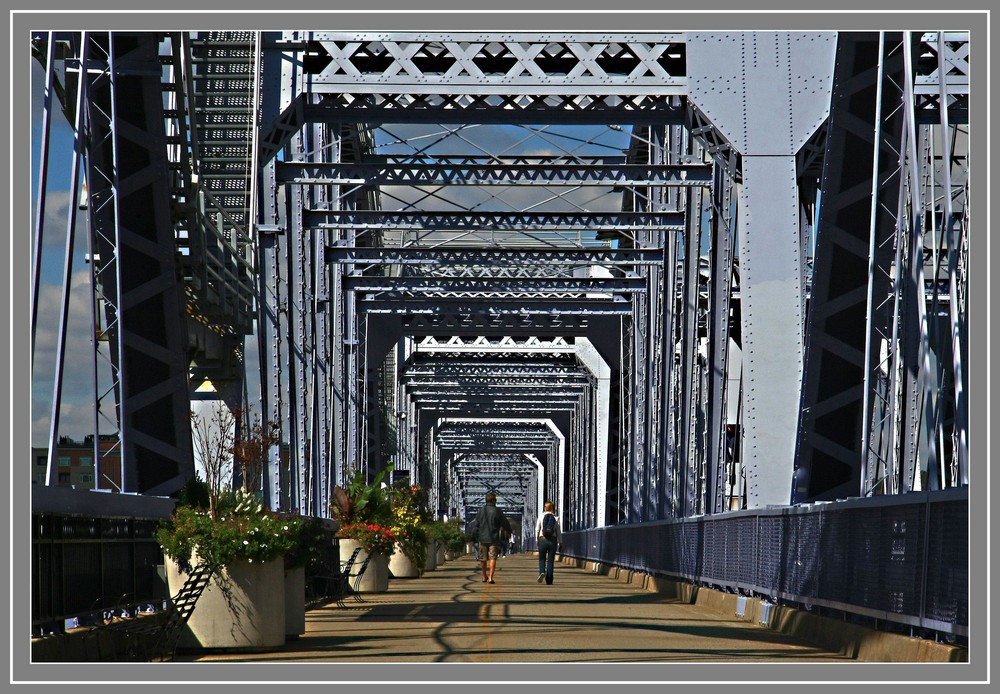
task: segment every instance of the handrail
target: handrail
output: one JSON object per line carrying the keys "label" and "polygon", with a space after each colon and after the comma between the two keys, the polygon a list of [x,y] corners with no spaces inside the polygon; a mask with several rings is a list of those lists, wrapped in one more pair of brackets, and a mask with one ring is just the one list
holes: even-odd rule
{"label": "handrail", "polygon": [[848,613],[949,634],[968,636],[967,487],[794,506],[743,510],[713,515],[563,532],[563,555],[746,594],[756,594],[768,600],[826,607]]}

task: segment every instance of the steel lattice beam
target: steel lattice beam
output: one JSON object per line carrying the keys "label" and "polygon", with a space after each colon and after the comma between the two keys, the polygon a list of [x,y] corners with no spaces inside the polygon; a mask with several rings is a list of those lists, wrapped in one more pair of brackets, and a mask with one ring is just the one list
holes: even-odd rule
{"label": "steel lattice beam", "polygon": [[278,182],[305,185],[416,186],[473,185],[617,186],[626,187],[649,186],[707,186],[711,181],[712,167],[701,164],[665,166],[613,163],[600,160],[567,163],[557,160],[524,161],[521,157],[507,161],[491,158],[478,161],[466,157],[452,159],[441,157],[434,159],[386,158],[384,162],[367,161],[357,164],[286,162],[278,163]]}
{"label": "steel lattice beam", "polygon": [[560,353],[569,354],[576,352],[576,347],[563,337],[541,338],[533,335],[525,339],[518,339],[508,336],[493,338],[486,336],[453,336],[447,340],[439,340],[433,336],[425,336],[415,346],[416,353],[424,355],[431,354],[448,354],[453,358],[459,354],[498,354],[503,355],[520,354],[523,358],[529,354],[533,355],[544,354],[548,355]]}
{"label": "steel lattice beam", "polygon": [[413,294],[482,294],[484,299],[489,299],[493,295],[541,293],[552,294],[610,294],[643,292],[647,290],[646,279],[639,277],[603,278],[527,277],[515,278],[459,278],[366,276],[354,274],[343,279],[344,290],[362,292],[383,292],[393,296]]}
{"label": "steel lattice beam", "polygon": [[596,299],[590,301],[549,299],[534,301],[527,299],[515,301],[493,300],[481,303],[470,300],[461,301],[447,300],[412,299],[393,292],[385,292],[377,299],[361,298],[358,302],[359,310],[368,313],[413,316],[417,315],[443,317],[485,316],[490,318],[508,316],[529,318],[533,316],[557,317],[572,316],[621,316],[631,314],[632,306],[629,301]]}
{"label": "steel lattice beam", "polygon": [[655,214],[582,212],[457,212],[445,211],[335,210],[309,209],[303,213],[305,227],[312,228],[371,230],[447,231],[463,231],[485,229],[496,231],[572,231],[583,230],[609,233],[617,233],[640,230],[683,231],[685,217],[680,213],[664,212]]}
{"label": "steel lattice beam", "polygon": [[654,33],[610,34],[595,32],[557,33],[514,32],[503,34],[425,32],[415,33],[311,32],[309,42],[281,39],[273,46],[288,52],[303,52],[308,61],[309,83],[314,93],[423,93],[427,94],[492,93],[501,95],[524,94],[683,95],[685,90],[685,33]]}
{"label": "steel lattice beam", "polygon": [[556,265],[580,266],[585,265],[621,265],[630,266],[653,265],[662,263],[664,258],[662,248],[631,249],[589,248],[520,248],[512,247],[490,248],[457,248],[453,247],[423,248],[354,247],[343,245],[335,245],[327,247],[326,256],[328,262],[367,265],[381,264],[394,265],[484,266],[494,268],[506,266],[533,265],[549,266]]}

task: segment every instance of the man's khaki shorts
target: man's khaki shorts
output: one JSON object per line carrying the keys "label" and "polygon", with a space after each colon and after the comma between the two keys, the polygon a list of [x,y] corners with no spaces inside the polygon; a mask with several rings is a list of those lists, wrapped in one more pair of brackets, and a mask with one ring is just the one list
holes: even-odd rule
{"label": "man's khaki shorts", "polygon": [[499,552],[499,544],[494,544],[480,543],[480,559],[485,560],[489,559],[494,560],[498,558]]}

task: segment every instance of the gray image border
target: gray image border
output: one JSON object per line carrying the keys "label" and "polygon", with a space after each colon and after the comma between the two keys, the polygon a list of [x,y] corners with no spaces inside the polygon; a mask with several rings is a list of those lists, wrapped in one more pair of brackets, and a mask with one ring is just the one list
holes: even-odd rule
{"label": "gray image border", "polygon": [[[988,683],[988,629],[993,610],[988,612],[989,484],[972,484],[970,498],[970,662],[966,664],[882,664],[852,663],[845,665],[757,663],[685,664],[378,664],[261,664],[189,663],[147,664],[31,664],[27,625],[30,621],[30,497],[19,490],[30,489],[29,457],[30,408],[22,405],[30,401],[30,234],[20,231],[33,228],[29,204],[35,183],[23,172],[30,171],[30,55],[28,40],[30,30],[277,30],[319,26],[339,30],[545,31],[836,30],[969,30],[973,55],[970,119],[978,135],[970,160],[972,218],[988,229],[988,135],[979,134],[978,125],[987,121],[992,76],[984,58],[990,47],[988,10],[944,8],[928,2],[909,2],[905,12],[849,0],[834,13],[777,7],[777,2],[752,10],[734,0],[699,3],[699,13],[654,2],[633,2],[615,13],[599,7],[557,7],[551,1],[538,13],[539,3],[505,2],[506,13],[485,13],[458,2],[437,2],[417,12],[400,0],[365,3],[365,13],[353,8],[330,9],[329,2],[298,3],[295,10],[277,11],[258,0],[209,11],[189,0],[174,1],[169,12],[137,11],[134,3],[102,2],[98,11],[75,11],[72,0],[42,1],[10,12],[10,166],[11,249],[10,254],[10,423],[11,461],[9,549],[11,687],[26,688],[32,683],[72,684],[75,689],[106,691],[111,685],[176,692],[178,683],[232,683],[242,691],[273,691],[280,682],[328,692],[332,684],[417,683],[418,688],[433,691],[476,683],[476,690],[509,689],[531,683],[561,683],[604,691],[609,681],[662,692],[664,683],[720,689],[726,683],[741,683],[740,692],[799,688],[809,682],[811,691],[876,690],[892,683],[907,683],[908,692],[941,692],[943,682]],[[988,480],[989,426],[988,369],[989,243],[984,232],[970,238],[971,283],[969,321],[970,351],[970,446],[973,476]]]}

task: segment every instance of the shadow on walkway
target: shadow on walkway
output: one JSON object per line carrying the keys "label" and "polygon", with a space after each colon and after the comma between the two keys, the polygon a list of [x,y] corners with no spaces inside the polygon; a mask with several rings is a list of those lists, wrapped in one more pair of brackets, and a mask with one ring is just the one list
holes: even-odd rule
{"label": "shadow on walkway", "polygon": [[452,662],[457,663],[510,662],[741,662],[750,661],[823,662],[848,660],[845,656],[799,643],[785,635],[628,585],[589,571],[557,565],[554,585],[537,584],[537,557],[517,553],[499,560],[495,584],[483,584],[478,564],[472,556],[461,557],[415,579],[392,579],[387,593],[363,595],[365,602],[340,606],[332,604],[307,612],[305,634],[268,653],[191,652],[178,654],[177,660],[245,662]]}

